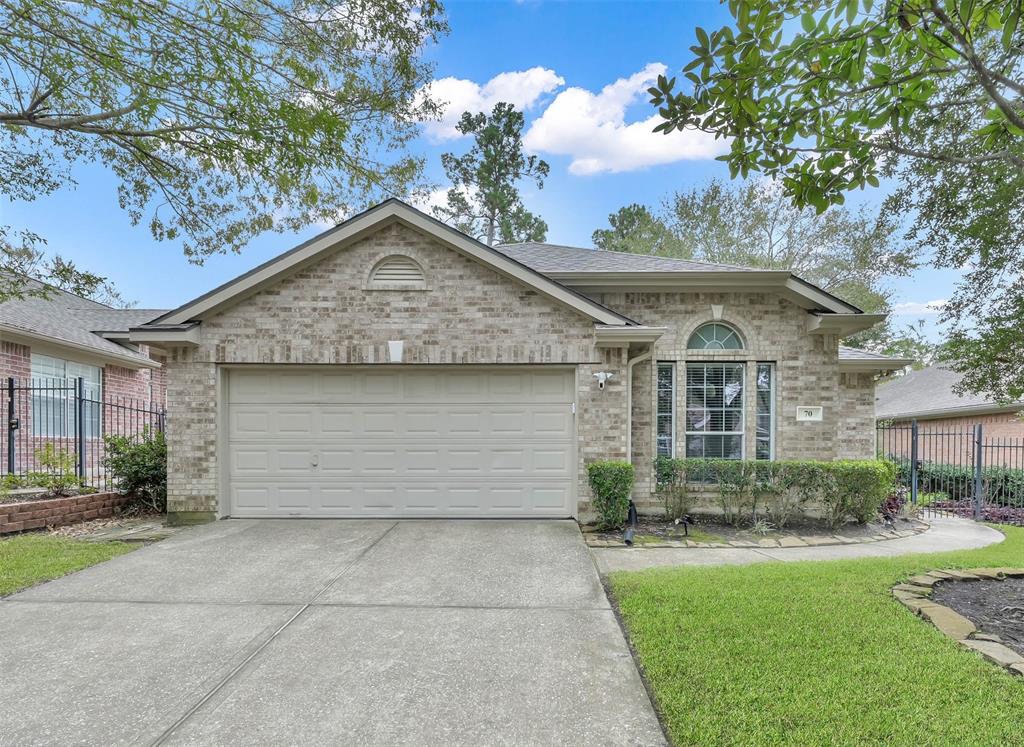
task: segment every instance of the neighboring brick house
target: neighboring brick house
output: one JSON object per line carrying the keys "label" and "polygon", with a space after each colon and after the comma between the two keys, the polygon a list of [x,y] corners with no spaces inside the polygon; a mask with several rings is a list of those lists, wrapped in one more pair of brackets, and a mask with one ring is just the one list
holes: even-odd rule
{"label": "neighboring brick house", "polygon": [[[7,427],[0,429],[0,471],[33,469],[33,451],[47,441],[53,441],[71,450],[77,423],[72,389],[81,377],[87,402],[85,416],[87,438],[97,440],[104,434],[124,429],[129,419],[128,408],[162,410],[166,400],[166,380],[162,352],[128,341],[128,329],[161,313],[158,309],[116,309],[51,287],[46,297],[32,296],[0,303],[0,406],[6,423],[11,401],[11,382],[14,386],[13,408],[19,427],[14,433],[15,461],[10,463],[8,446],[11,435]],[[94,448],[89,451],[98,457],[101,453]],[[42,287],[28,279],[25,283]]]}
{"label": "neighboring brick house", "polygon": [[974,462],[974,440],[972,434],[976,425],[981,425],[983,438],[986,442],[986,465],[1021,467],[1021,447],[1024,447],[1024,402],[1000,403],[985,395],[955,392],[963,377],[943,362],[879,383],[876,394],[876,418],[883,427],[880,433],[879,449],[888,456],[910,458],[909,426],[916,420],[920,437],[918,441],[918,456],[920,460],[953,465],[968,465]]}
{"label": "neighboring brick house", "polygon": [[597,459],[633,459],[639,473],[634,496],[642,507],[652,507],[652,460],[655,453],[757,458],[873,457],[874,377],[907,362],[840,348],[839,340],[880,320],[787,273],[541,244],[488,247],[398,201],[390,199],[199,298],[130,330],[130,340],[166,350],[170,513],[179,521],[205,521],[219,516],[564,517],[588,514],[587,463]]}

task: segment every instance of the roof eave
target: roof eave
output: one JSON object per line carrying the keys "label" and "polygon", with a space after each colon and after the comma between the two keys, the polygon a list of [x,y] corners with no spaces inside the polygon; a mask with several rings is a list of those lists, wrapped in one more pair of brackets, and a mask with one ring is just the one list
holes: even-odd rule
{"label": "roof eave", "polygon": [[392,199],[373,207],[196,299],[153,320],[153,324],[174,324],[196,320],[217,312],[270,285],[286,273],[291,273],[317,261],[325,251],[340,249],[393,222],[398,222],[434,237],[456,251],[479,261],[499,273],[516,280],[590,317],[598,323],[613,325],[632,325],[637,323],[593,301],[555,280],[491,248],[398,200]]}
{"label": "roof eave", "polygon": [[1024,402],[1005,405],[990,404],[986,405],[975,405],[960,407],[918,411],[911,411],[884,415],[876,413],[876,420],[907,420],[914,419],[923,420],[980,415],[1019,412],[1024,411]]}
{"label": "roof eave", "polygon": [[844,372],[888,372],[902,369],[914,363],[914,359],[884,358],[870,358],[852,359],[848,358],[839,360],[840,369]]}
{"label": "roof eave", "polygon": [[133,328],[129,331],[129,338],[133,343],[144,344],[157,348],[180,347],[197,347],[200,342],[200,326],[198,322],[184,324],[164,325],[144,325]]}
{"label": "roof eave", "polygon": [[595,329],[596,333],[596,343],[598,347],[616,347],[626,345],[632,342],[643,343],[652,343],[656,341],[667,331],[667,327],[657,327],[640,325],[634,326],[619,326],[597,325]]}
{"label": "roof eave", "polygon": [[887,318],[885,314],[868,314],[861,312],[857,313],[835,313],[813,314],[807,318],[807,332],[811,334],[837,334],[843,336],[852,334],[869,329]]}
{"label": "roof eave", "polygon": [[144,357],[140,354],[133,355],[127,349],[123,355],[115,351],[95,347],[11,325],[0,323],[0,332],[4,332],[17,337],[29,340],[37,340],[54,346],[82,352],[96,359],[116,365],[128,368],[144,368],[157,369],[162,367],[159,362]]}

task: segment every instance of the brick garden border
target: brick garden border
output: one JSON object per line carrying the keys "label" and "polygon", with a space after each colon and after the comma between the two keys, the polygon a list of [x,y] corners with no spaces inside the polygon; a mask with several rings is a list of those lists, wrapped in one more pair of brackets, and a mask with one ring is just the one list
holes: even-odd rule
{"label": "brick garden border", "polygon": [[979,653],[986,659],[1002,667],[1012,674],[1024,677],[1024,657],[1001,643],[999,637],[979,631],[973,622],[950,608],[929,599],[936,584],[952,581],[1002,580],[1008,577],[1024,577],[1024,568],[978,568],[966,570],[935,570],[912,577],[905,582],[892,587],[892,595],[911,611],[932,623],[940,632],[956,641],[962,646]]}
{"label": "brick garden border", "polygon": [[132,497],[114,492],[97,493],[12,503],[0,503],[0,535],[10,534],[40,528],[65,525],[97,518],[104,518],[112,516],[116,509],[130,502]]}

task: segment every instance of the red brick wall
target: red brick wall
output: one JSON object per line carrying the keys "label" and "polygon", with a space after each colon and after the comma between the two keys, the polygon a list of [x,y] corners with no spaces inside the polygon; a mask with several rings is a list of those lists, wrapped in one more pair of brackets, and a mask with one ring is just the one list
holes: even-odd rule
{"label": "red brick wall", "polygon": [[51,526],[59,526],[99,518],[111,517],[117,508],[130,502],[130,496],[113,493],[96,493],[94,494],[16,503],[0,503],[0,535]]}
{"label": "red brick wall", "polygon": [[[994,414],[923,420],[918,420],[918,456],[922,461],[954,465],[972,465],[974,461],[973,427],[981,423],[984,442],[990,446],[984,449],[985,465],[1024,468],[1024,420],[1014,411]],[[894,421],[891,429],[883,429],[879,434],[879,450],[887,456],[909,458],[911,453],[910,421]],[[1012,444],[1022,448],[1011,448]]]}
{"label": "red brick wall", "polygon": [[21,379],[29,377],[31,371],[30,350],[28,346],[7,341],[0,341],[0,378],[5,380],[10,377]]}

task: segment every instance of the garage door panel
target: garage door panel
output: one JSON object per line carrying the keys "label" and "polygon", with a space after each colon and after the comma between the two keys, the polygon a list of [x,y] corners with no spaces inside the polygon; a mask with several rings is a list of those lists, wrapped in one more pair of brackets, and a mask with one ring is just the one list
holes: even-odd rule
{"label": "garage door panel", "polygon": [[228,482],[233,516],[434,517],[566,516],[571,513],[575,466],[573,413],[574,377],[569,370],[386,369],[232,371],[229,382]]}
{"label": "garage door panel", "polygon": [[310,479],[337,479],[345,477],[424,477],[449,475],[459,477],[493,474],[502,477],[512,476],[572,477],[574,455],[569,445],[535,443],[474,445],[469,443],[451,444],[444,443],[427,448],[400,442],[387,446],[365,444],[342,448],[327,442],[317,442],[300,447],[282,441],[255,448],[245,445],[231,446],[230,473],[231,478],[271,478],[278,472],[292,476],[299,474]]}
{"label": "garage door panel", "polygon": [[572,481],[558,481],[545,486],[513,481],[496,483],[492,481],[467,480],[462,482],[444,481],[426,485],[421,483],[354,481],[345,485],[312,483],[300,488],[279,482],[258,486],[234,484],[232,497],[237,510],[244,510],[246,515],[367,517],[488,516],[564,516],[572,488]]}

